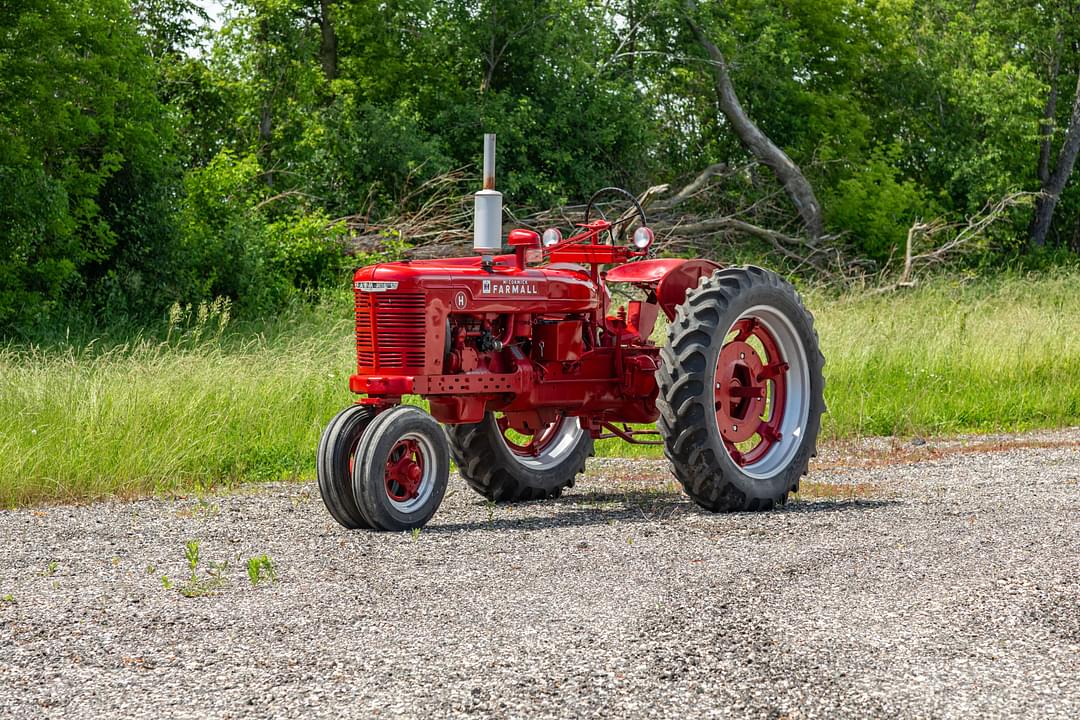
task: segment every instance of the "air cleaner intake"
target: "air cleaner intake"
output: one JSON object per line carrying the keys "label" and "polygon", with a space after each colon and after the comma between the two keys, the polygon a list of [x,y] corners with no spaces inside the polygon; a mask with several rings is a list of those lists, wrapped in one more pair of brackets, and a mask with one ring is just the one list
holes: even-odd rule
{"label": "air cleaner intake", "polygon": [[474,251],[488,257],[502,250],[502,194],[495,190],[495,134],[484,134],[484,187],[475,194],[475,198]]}

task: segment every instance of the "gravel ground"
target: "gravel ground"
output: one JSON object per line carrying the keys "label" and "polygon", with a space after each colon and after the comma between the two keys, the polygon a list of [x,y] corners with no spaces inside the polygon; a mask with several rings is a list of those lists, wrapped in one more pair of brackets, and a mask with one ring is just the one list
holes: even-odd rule
{"label": "gravel ground", "polygon": [[[1033,436],[909,444],[879,441],[828,449],[799,500],[777,512],[715,516],[700,512],[677,491],[661,461],[602,460],[563,500],[511,507],[489,507],[454,477],[444,506],[419,536],[343,531],[330,520],[312,483],[277,484],[209,498],[39,508],[0,513],[0,718],[460,716],[512,717],[1077,717],[1080,704],[1080,429]],[[185,541],[199,540],[201,579],[214,563],[229,562],[217,595],[184,597]],[[277,582],[250,584],[245,559],[265,552],[277,566]]]}

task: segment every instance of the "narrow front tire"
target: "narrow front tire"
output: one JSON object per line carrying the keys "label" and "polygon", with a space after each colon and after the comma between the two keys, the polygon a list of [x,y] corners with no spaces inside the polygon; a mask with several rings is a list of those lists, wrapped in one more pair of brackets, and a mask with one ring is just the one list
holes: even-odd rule
{"label": "narrow front tire", "polygon": [[353,468],[358,454],[357,450],[363,434],[377,413],[370,406],[352,405],[339,412],[326,426],[318,445],[316,469],[320,494],[327,509],[333,518],[346,529],[360,529],[371,527],[354,500],[352,489]]}
{"label": "narrow front tire", "polygon": [[436,420],[418,408],[411,406],[398,406],[379,415],[365,433],[352,474],[352,491],[356,504],[373,527],[380,530],[397,531],[422,527],[428,522],[442,502],[447,486],[449,474],[449,452],[442,428]]}

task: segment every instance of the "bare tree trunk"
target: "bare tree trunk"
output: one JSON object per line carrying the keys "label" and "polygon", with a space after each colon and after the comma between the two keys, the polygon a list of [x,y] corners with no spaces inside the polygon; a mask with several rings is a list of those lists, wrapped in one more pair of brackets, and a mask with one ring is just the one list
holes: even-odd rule
{"label": "bare tree trunk", "polygon": [[696,11],[696,1],[685,0],[686,19],[698,40],[711,58],[715,87],[721,110],[740,140],[760,162],[770,168],[781,183],[798,212],[812,238],[819,238],[824,231],[821,207],[811,185],[800,169],[782,149],[775,145],[747,114],[738,98],[731,80],[724,55],[697,24],[691,15]]}
{"label": "bare tree trunk", "polygon": [[1048,80],[1050,89],[1040,129],[1041,140],[1038,170],[1038,180],[1044,185],[1049,182],[1051,173],[1050,166],[1057,108],[1061,50],[1063,41],[1062,30],[1058,30],[1054,52],[1050,64],[1050,72]]}
{"label": "bare tree trunk", "polygon": [[[484,59],[486,68],[481,84],[480,91],[481,95],[485,95],[491,86],[497,66],[501,57],[501,51],[497,52],[496,47],[496,36],[498,29],[498,23],[497,4],[493,3],[491,8],[489,46],[488,53]],[[503,47],[505,50],[505,43]]]}
{"label": "bare tree trunk", "polygon": [[329,0],[320,0],[320,8],[319,23],[321,34],[320,59],[324,74],[327,80],[334,80],[337,76],[337,57],[338,39],[333,25],[333,21]]}
{"label": "bare tree trunk", "polygon": [[1063,145],[1054,171],[1042,184],[1042,194],[1036,201],[1035,212],[1030,231],[1030,241],[1033,246],[1041,247],[1045,245],[1052,223],[1054,211],[1062,193],[1072,174],[1078,154],[1080,154],[1080,74],[1078,74],[1077,89],[1070,120]]}
{"label": "bare tree trunk", "polygon": [[[273,93],[271,89],[261,100],[259,111],[259,121],[258,134],[260,142],[258,153],[262,159],[263,169],[270,167],[271,157],[271,143],[273,135]],[[256,41],[261,45],[260,49],[264,54],[269,44],[270,32],[269,21],[264,17],[259,20],[257,28]],[[259,67],[259,72],[269,78],[271,69],[264,56],[260,56]],[[263,177],[268,186],[273,187],[273,175],[269,172],[265,172]]]}

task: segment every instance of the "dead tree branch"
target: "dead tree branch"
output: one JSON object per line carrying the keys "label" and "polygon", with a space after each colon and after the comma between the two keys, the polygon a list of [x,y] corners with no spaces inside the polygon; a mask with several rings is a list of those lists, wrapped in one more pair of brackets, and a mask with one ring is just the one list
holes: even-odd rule
{"label": "dead tree branch", "polygon": [[726,163],[718,163],[710,166],[700,173],[697,178],[669,199],[656,204],[658,210],[670,210],[680,205],[704,189],[714,176],[727,173],[728,167]]}
{"label": "dead tree branch", "polygon": [[[974,241],[982,237],[989,228],[1003,218],[1009,209],[1021,206],[1029,206],[1039,197],[1039,193],[1017,192],[987,203],[981,211],[961,221],[951,222],[939,218],[926,222],[918,220],[909,228],[906,241],[904,266],[896,282],[879,288],[874,292],[884,293],[903,288],[914,287],[917,283],[915,276],[917,268],[942,263],[970,249]],[[948,236],[943,242],[936,242],[935,237]],[[917,253],[919,246],[927,248]]]}

